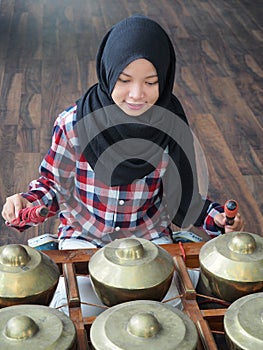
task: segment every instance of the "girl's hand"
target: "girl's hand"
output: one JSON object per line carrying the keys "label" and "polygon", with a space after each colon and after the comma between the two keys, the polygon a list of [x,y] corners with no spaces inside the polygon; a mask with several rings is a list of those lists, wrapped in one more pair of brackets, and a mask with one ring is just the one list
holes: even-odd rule
{"label": "girl's hand", "polygon": [[25,208],[32,207],[33,205],[19,194],[15,194],[7,198],[6,201],[3,207],[2,214],[3,218],[9,223],[11,223],[14,219],[18,218],[20,210]]}
{"label": "girl's hand", "polygon": [[232,225],[226,225],[226,217],[225,213],[219,213],[214,217],[214,221],[216,225],[222,228],[224,228],[225,232],[225,233],[239,231],[243,231],[244,229],[244,222],[242,217],[238,212],[234,219],[234,221]]}

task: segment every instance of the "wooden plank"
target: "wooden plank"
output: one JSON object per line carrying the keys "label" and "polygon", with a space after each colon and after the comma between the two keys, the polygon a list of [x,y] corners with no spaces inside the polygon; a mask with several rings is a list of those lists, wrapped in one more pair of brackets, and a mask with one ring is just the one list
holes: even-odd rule
{"label": "wooden plank", "polygon": [[[34,179],[38,176],[38,169],[35,164],[39,164],[41,159],[39,154],[37,153],[17,153],[15,156],[14,177],[15,181],[14,182],[14,187],[13,189],[14,193],[26,191],[28,188],[29,182]],[[26,168],[26,174],[23,174]]]}
{"label": "wooden plank", "polygon": [[10,79],[10,85],[9,89],[7,93],[7,108],[5,118],[5,125],[17,125],[19,120],[20,113],[21,95],[22,84],[23,74],[21,73],[15,73]]}
{"label": "wooden plank", "polygon": [[263,213],[263,203],[261,202],[263,183],[263,175],[247,175],[249,176],[244,176],[244,178],[246,182],[248,187],[249,187],[250,191],[258,204],[260,212]]}
{"label": "wooden plank", "polygon": [[62,265],[63,273],[65,281],[68,302],[69,308],[75,308],[80,307],[80,296],[78,287],[77,282],[75,268],[73,264],[74,263],[66,263]]}
{"label": "wooden plank", "polygon": [[178,276],[179,281],[179,285],[178,287],[179,293],[183,295],[181,300],[182,300],[184,311],[192,320],[195,324],[199,335],[199,340],[198,349],[213,350],[217,350],[217,346],[213,337],[210,329],[208,323],[204,319],[201,310],[200,310],[196,300],[196,292],[194,288],[190,278],[188,274],[186,266],[181,256],[174,256],[175,269]]}
{"label": "wooden plank", "polygon": [[[90,248],[88,249],[78,249],[58,251],[56,250],[51,250],[44,252],[53,260],[58,264],[62,264],[70,262],[75,263],[79,262],[80,263],[87,262],[91,257],[98,249],[94,248]],[[191,267],[199,267],[199,254],[200,248],[205,244],[202,242],[198,243],[183,243],[184,252],[186,255],[186,266]],[[161,246],[172,256],[179,255],[183,255],[181,248],[178,244],[166,244]]]}
{"label": "wooden plank", "polygon": [[[256,76],[250,71],[246,71],[243,69],[238,72],[238,75],[235,80],[236,86],[239,91],[243,92],[245,99],[247,105],[253,113],[255,117],[262,127],[263,125],[262,114],[261,116],[262,108],[262,78]],[[263,34],[261,40],[263,43]]]}
{"label": "wooden plank", "polygon": [[[249,189],[232,154],[227,146],[226,142],[219,129],[214,119],[211,115],[199,115],[196,119],[194,125],[194,129],[201,140],[200,130],[205,130],[209,124],[209,129],[214,131],[211,133],[206,133],[206,137],[202,139],[202,144],[205,150],[209,150],[209,154],[207,158],[208,163],[208,167],[210,171],[210,188],[216,189],[217,191],[212,191],[211,195],[213,199],[223,203],[230,197],[235,199],[240,202],[240,211],[244,218],[246,224],[245,229],[252,232],[262,235],[263,219],[262,213],[259,208],[258,204]],[[216,160],[220,158],[220,165]]]}
{"label": "wooden plank", "polygon": [[[262,167],[260,170],[253,161],[253,156],[251,156],[249,147],[263,151],[263,142],[262,140],[263,128],[248,107],[241,94],[237,89],[235,83],[232,78],[214,78],[216,79],[211,79],[213,87],[213,92],[216,99],[222,103],[222,107],[216,116],[214,112],[215,120],[223,135],[229,148],[233,153],[241,172],[244,174],[254,174],[262,171]],[[242,159],[244,154],[246,155],[246,159]]]}
{"label": "wooden plank", "polygon": [[220,332],[224,332],[223,322],[224,316],[226,312],[226,309],[204,309],[206,310],[201,310],[203,317],[208,323],[210,328],[213,333],[213,331]]}
{"label": "wooden plank", "polygon": [[186,300],[196,300],[196,292],[194,288],[190,278],[184,262],[182,256],[176,255],[173,258],[175,266],[175,268],[178,274],[178,276],[180,283],[180,294],[183,294]]}

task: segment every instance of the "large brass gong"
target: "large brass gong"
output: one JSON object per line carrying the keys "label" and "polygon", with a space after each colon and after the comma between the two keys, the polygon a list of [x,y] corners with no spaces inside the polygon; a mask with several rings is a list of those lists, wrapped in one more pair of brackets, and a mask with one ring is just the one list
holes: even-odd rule
{"label": "large brass gong", "polygon": [[261,291],[263,291],[263,238],[256,234],[245,232],[231,232],[218,237],[207,242],[201,248],[199,256],[201,271],[201,277],[203,282],[207,289],[220,298],[231,302],[245,295]]}
{"label": "large brass gong", "polygon": [[6,350],[76,350],[76,332],[74,324],[66,315],[59,311],[42,305],[30,305],[17,305],[4,308],[0,310],[0,348]]}
{"label": "large brass gong", "polygon": [[191,350],[196,349],[198,337],[195,325],[189,317],[181,311],[169,305],[155,301],[145,300],[137,300],[124,303],[111,307],[99,315],[92,324],[90,334],[92,344],[95,350],[163,350]]}
{"label": "large brass gong", "polygon": [[263,292],[248,295],[240,298],[230,305],[225,314],[224,319],[224,325],[226,336],[227,341],[231,350],[262,350],[263,348]]}
{"label": "large brass gong", "polygon": [[28,246],[23,245],[11,244],[11,245],[0,246],[0,307],[4,307],[17,304],[37,304],[48,305],[52,299],[60,274],[57,265],[47,255]]}
{"label": "large brass gong", "polygon": [[173,276],[174,266],[172,258],[164,249],[145,239],[124,238],[113,241],[98,251],[90,258],[89,267],[90,276],[96,292],[103,303],[109,306],[115,305],[121,302],[140,299],[149,299],[159,301],[163,299],[169,288]]}

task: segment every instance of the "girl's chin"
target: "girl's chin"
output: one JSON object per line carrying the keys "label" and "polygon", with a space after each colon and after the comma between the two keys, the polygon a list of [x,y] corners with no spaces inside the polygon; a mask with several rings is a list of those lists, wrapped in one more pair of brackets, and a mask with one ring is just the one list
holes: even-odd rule
{"label": "girl's chin", "polygon": [[152,105],[147,104],[137,105],[133,105],[125,103],[123,103],[118,106],[128,115],[133,116],[139,116],[141,115],[148,110],[151,106]]}

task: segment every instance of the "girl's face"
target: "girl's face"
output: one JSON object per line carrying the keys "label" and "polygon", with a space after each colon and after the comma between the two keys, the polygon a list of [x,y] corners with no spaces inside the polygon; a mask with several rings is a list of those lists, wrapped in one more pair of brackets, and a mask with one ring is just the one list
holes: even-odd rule
{"label": "girl's face", "polygon": [[121,73],[116,83],[111,96],[114,102],[127,114],[131,116],[139,116],[149,109],[159,99],[159,86],[157,73],[155,68],[152,63],[145,59],[137,59],[129,64]]}

